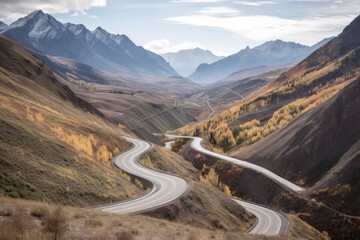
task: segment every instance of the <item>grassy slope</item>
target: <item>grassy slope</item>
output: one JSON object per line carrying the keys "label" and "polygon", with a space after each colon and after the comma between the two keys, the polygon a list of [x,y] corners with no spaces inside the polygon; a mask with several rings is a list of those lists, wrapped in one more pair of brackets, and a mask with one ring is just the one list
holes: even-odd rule
{"label": "grassy slope", "polygon": [[[360,55],[360,39],[358,35],[360,25],[358,16],[348,27],[344,29],[343,33],[315,52],[298,65],[283,74],[276,80],[255,92],[242,101],[237,105],[207,121],[199,123],[192,127],[182,129],[186,134],[197,135],[202,135],[209,139],[212,144],[226,151],[230,149],[237,148],[257,141],[273,132],[295,118],[327,100],[349,84],[360,74],[360,65],[358,60]],[[242,124],[253,117],[255,119],[262,120],[259,125],[255,125],[248,129],[245,134],[238,136],[238,132],[230,132],[235,129],[235,124]],[[267,122],[272,115],[272,122]],[[262,113],[266,114],[266,118],[261,116]],[[276,112],[281,106],[285,107]],[[248,117],[243,118],[244,114]]]}
{"label": "grassy slope", "polygon": [[118,172],[110,164],[109,157],[119,151],[123,151],[129,147],[128,143],[118,136],[126,134],[125,132],[104,118],[102,114],[85,101],[78,97],[67,87],[59,82],[51,72],[40,62],[19,46],[5,38],[0,37],[0,53],[2,60],[0,64],[0,147],[0,192],[4,195],[66,204],[86,206],[125,199],[141,193],[135,186],[119,177]]}
{"label": "grassy slope", "polygon": [[[63,238],[68,239],[100,240],[103,239],[111,240],[122,239],[161,239],[198,240],[206,240],[210,239],[221,240],[251,240],[264,239],[266,237],[244,234],[237,232],[229,232],[221,230],[212,230],[159,219],[141,215],[121,215],[106,213],[96,210],[71,207],[62,207],[67,219],[68,229]],[[41,231],[41,218],[32,216],[32,213],[38,212],[42,209],[47,208],[51,210],[57,206],[36,202],[16,199],[0,198],[0,236],[17,236],[8,239],[16,239],[20,240],[31,239],[49,239],[49,236],[44,236]],[[290,239],[316,239],[303,234],[310,228],[305,224],[301,222],[295,226],[290,226],[290,231],[294,232],[293,236],[285,236],[266,238],[275,240]]]}
{"label": "grassy slope", "polygon": [[188,162],[178,155],[163,148],[157,147],[148,154],[155,168],[184,177],[190,182],[190,188],[188,193],[181,198],[170,205],[147,213],[152,216],[164,218],[194,226],[201,226],[210,229],[224,229],[234,231],[239,231],[244,232],[252,226],[254,219],[240,206],[228,198],[225,194],[221,194],[218,190],[209,187],[199,183],[199,172]]}
{"label": "grassy slope", "polygon": [[50,58],[35,51],[36,56],[43,60],[49,68],[64,79],[62,82],[67,85],[77,94],[89,102],[108,117],[117,123],[121,123],[140,137],[146,139],[154,141],[156,139],[150,134],[153,132],[160,132],[171,129],[177,128],[195,120],[194,116],[194,106],[185,105],[180,103],[174,106],[174,100],[180,95],[191,92],[199,88],[199,86],[189,80],[175,77],[165,78],[160,77],[150,80],[146,77],[130,80],[122,76],[116,76],[98,70],[84,64],[78,63],[67,59],[55,57]]}
{"label": "grassy slope", "polygon": [[[205,156],[191,149],[189,141],[182,141],[178,146],[179,154],[187,160],[184,164],[184,159],[179,158],[178,162],[187,167],[191,166],[196,169],[196,175],[194,175],[194,170],[190,171],[191,178],[201,179],[200,180],[203,189],[209,193],[202,191],[204,196],[208,198],[207,195],[211,193],[214,196],[219,196],[224,195],[217,189],[221,188],[221,184],[216,188],[201,180],[206,174],[209,174],[209,169],[214,169],[217,176],[218,181],[229,186],[233,196],[239,197],[248,201],[269,205],[272,199],[284,191],[284,190],[275,183],[262,176],[261,174],[245,169],[233,164],[220,160]],[[323,237],[317,230],[302,221],[296,216],[290,216],[289,214],[290,224],[288,228],[288,231],[278,239],[290,239],[294,238],[307,239],[322,239]],[[230,209],[213,208],[217,214],[219,209],[223,212],[216,218],[222,222],[226,223],[226,218],[224,219],[222,214],[228,211],[233,212],[235,208],[233,205]],[[169,161],[154,162],[154,166],[156,164],[161,167]],[[172,172],[184,174],[182,173],[184,172],[177,169]],[[270,205],[276,209],[280,209],[278,205]],[[225,203],[227,204],[223,206],[229,206],[229,203]],[[174,159],[179,157],[170,157]],[[191,211],[197,213],[197,210]],[[171,154],[167,154],[168,156],[172,156]]]}

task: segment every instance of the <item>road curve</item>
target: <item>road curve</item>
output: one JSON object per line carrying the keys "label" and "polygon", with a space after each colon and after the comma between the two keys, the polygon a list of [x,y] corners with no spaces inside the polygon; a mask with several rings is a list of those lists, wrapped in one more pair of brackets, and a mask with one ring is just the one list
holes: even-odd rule
{"label": "road curve", "polygon": [[211,110],[211,112],[208,116],[207,118],[211,118],[215,112],[213,108],[211,106],[209,100],[210,102],[210,100],[207,94],[206,95],[206,101],[210,110]]}
{"label": "road curve", "polygon": [[[257,223],[247,232],[251,234],[256,234],[270,236],[275,236],[286,232],[289,222],[286,216],[276,211],[269,208],[237,199],[238,198],[232,198],[235,202],[241,205],[249,212],[253,214],[257,219]],[[171,150],[171,146],[174,141],[165,142],[165,147]]]}
{"label": "road curve", "polygon": [[251,213],[257,218],[257,222],[255,225],[248,233],[253,234],[257,234],[269,236],[274,236],[286,232],[288,224],[288,219],[282,214],[278,212],[268,208],[233,198],[233,200],[244,207],[247,211]]}
{"label": "road curve", "polygon": [[265,168],[262,167],[255,164],[253,164],[243,160],[241,160],[213,152],[202,147],[201,143],[203,139],[199,137],[181,136],[168,134],[164,134],[169,138],[184,138],[193,139],[191,146],[193,149],[204,154],[220,159],[231,162],[242,167],[254,170],[260,173],[278,183],[284,187],[292,191],[299,192],[305,191],[303,190],[305,189],[279,176]]}
{"label": "road curve", "polygon": [[139,156],[140,156],[151,148],[150,144],[142,140],[125,137],[125,138],[134,145],[132,149],[117,156],[113,160],[114,165],[120,169],[128,173],[147,180],[153,184],[152,190],[144,196],[132,200],[106,205],[97,208],[106,212],[119,213],[136,213],[141,212],[161,206],[165,205],[180,197],[184,193],[186,192],[189,186],[186,180],[182,179],[182,178],[167,174],[147,168],[140,164],[138,161]]}

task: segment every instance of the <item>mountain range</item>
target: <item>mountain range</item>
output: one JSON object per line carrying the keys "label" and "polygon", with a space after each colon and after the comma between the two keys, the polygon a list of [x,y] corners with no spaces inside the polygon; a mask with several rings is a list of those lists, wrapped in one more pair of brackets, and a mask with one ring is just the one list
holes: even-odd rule
{"label": "mountain range", "polygon": [[219,60],[224,57],[214,55],[211,51],[198,48],[191,49],[181,50],[177,52],[172,52],[166,53],[161,55],[178,73],[185,77],[186,77],[195,71],[198,66],[203,63],[210,64]]}
{"label": "mountain range", "polygon": [[327,38],[316,44],[311,47],[297,43],[291,42],[286,42],[281,40],[269,41],[263,44],[253,48],[247,47],[239,52],[224,58],[211,64],[201,64],[189,77],[189,79],[199,82],[208,83],[223,79],[235,72],[250,68],[254,68],[260,66],[279,66],[279,69],[293,65],[299,62],[309,55],[314,51],[332,39],[333,38]]}
{"label": "mountain range", "polygon": [[23,44],[32,49],[38,50],[48,55],[64,57],[83,63],[87,64],[93,67],[113,73],[128,76],[150,75],[161,76],[178,76],[177,72],[160,56],[141,47],[134,44],[126,35],[112,34],[99,27],[92,32],[83,25],[69,23],[63,24],[50,15],[39,10],[31,13],[23,18],[21,18],[8,26],[4,25],[0,25],[1,33]]}
{"label": "mountain range", "polygon": [[8,27],[8,25],[1,21],[0,22],[0,31],[1,31],[6,28]]}

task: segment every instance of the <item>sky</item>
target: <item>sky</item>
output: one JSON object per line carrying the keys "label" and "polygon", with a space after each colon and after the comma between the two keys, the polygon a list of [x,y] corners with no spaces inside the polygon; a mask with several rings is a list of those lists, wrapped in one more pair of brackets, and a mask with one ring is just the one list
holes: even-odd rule
{"label": "sky", "polygon": [[174,52],[184,49],[189,49],[198,47],[211,50],[215,54],[225,56],[235,53],[247,46],[254,47],[267,41],[279,39],[286,41],[292,41],[308,45],[312,45],[328,37],[338,35],[360,12],[360,0],[205,0],[68,0],[0,0],[0,20],[8,24],[38,9],[50,14],[60,21],[84,24],[88,29],[93,30],[99,26],[114,34],[125,34],[137,44],[157,53]]}

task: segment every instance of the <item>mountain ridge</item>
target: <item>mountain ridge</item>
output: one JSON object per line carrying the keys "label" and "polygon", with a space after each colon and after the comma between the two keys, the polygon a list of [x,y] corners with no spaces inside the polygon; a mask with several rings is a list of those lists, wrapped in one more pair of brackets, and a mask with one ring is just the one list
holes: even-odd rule
{"label": "mountain ridge", "polygon": [[160,55],[168,62],[169,62],[172,67],[183,76],[186,77],[196,70],[199,65],[203,63],[207,63],[209,64],[214,62],[223,58],[222,56],[217,56],[209,50],[202,49],[198,47],[193,49],[184,49],[177,52],[169,52]]}
{"label": "mountain ridge", "polygon": [[19,19],[2,30],[1,34],[16,40],[26,46],[43,52],[50,55],[64,57],[84,63],[96,68],[116,74],[138,76],[138,74],[160,76],[178,76],[177,72],[160,56],[134,44],[126,35],[114,35],[99,27],[92,32],[83,25],[70,23],[62,24],[50,15],[45,13],[40,10],[37,10],[24,17]]}
{"label": "mountain ridge", "polygon": [[320,47],[319,44],[324,44],[331,39],[325,39],[311,47],[293,42],[288,42],[277,39],[278,40],[268,41],[260,45],[253,48],[247,47],[241,50],[236,53],[210,64],[201,64],[189,77],[189,79],[200,82],[204,82],[208,83],[217,81],[229,76],[233,73],[246,69],[264,65],[268,66],[273,65],[285,65],[294,64],[300,61],[306,57],[318,47]]}

